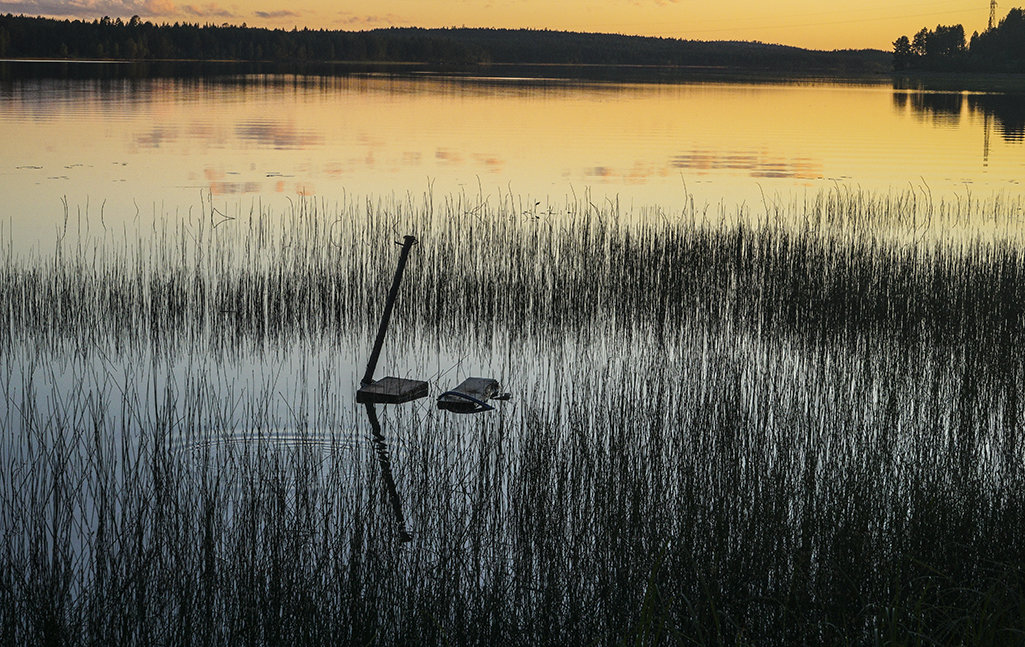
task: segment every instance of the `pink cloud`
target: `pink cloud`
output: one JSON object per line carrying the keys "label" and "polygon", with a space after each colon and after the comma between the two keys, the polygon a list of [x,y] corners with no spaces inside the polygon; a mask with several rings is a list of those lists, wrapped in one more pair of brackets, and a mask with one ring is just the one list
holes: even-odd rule
{"label": "pink cloud", "polygon": [[181,5],[179,11],[190,16],[202,18],[204,17],[235,18],[239,17],[236,13],[221,6],[215,3],[208,3],[202,6],[192,5]]}
{"label": "pink cloud", "polygon": [[154,15],[164,15],[173,13],[175,9],[174,4],[171,0],[145,0],[143,5],[147,11]]}
{"label": "pink cloud", "polygon": [[0,12],[7,13],[93,19],[104,16],[125,17],[136,15],[147,17],[168,15],[174,12],[175,6],[173,0],[5,0],[0,2]]}
{"label": "pink cloud", "polygon": [[351,26],[355,25],[364,26],[392,26],[408,24],[408,21],[404,20],[399,16],[390,13],[381,15],[358,15],[342,10],[339,14],[339,23]]}
{"label": "pink cloud", "polygon": [[300,13],[295,11],[287,10],[277,10],[275,11],[255,11],[254,15],[260,18],[268,19],[285,18],[295,18],[300,17]]}

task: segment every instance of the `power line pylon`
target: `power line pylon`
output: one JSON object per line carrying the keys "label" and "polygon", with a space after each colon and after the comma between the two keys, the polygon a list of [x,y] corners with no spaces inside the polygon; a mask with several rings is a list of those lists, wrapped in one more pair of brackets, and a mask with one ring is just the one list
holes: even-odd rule
{"label": "power line pylon", "polygon": [[990,5],[990,11],[988,25],[988,29],[990,30],[994,29],[996,20],[996,12],[997,4],[996,0],[991,0]]}

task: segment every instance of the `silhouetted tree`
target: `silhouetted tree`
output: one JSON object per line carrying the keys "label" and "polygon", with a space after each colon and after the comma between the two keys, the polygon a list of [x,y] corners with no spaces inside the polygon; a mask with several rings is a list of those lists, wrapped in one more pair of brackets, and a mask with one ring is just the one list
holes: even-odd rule
{"label": "silhouetted tree", "polygon": [[945,26],[939,25],[933,30],[922,28],[910,41],[904,36],[894,41],[893,67],[897,70],[918,68],[936,70],[1007,71],[1025,71],[1025,12],[1019,8],[1010,10],[1006,17],[995,27],[980,34],[976,32],[967,44],[963,25]]}
{"label": "silhouetted tree", "polygon": [[962,25],[946,26],[938,25],[934,31],[927,33],[926,55],[933,57],[950,57],[962,55],[966,50],[965,33]]}
{"label": "silhouetted tree", "polygon": [[919,32],[916,33],[912,42],[912,50],[915,56],[924,57],[927,52],[927,45],[929,32],[926,28],[922,28]]}
{"label": "silhouetted tree", "polygon": [[973,37],[970,46],[971,57],[977,61],[980,67],[997,71],[1018,72],[1025,71],[1025,13],[1020,7],[1009,11],[1006,17],[995,28]]}
{"label": "silhouetted tree", "polygon": [[914,54],[909,38],[905,35],[898,38],[893,44],[893,65],[895,70],[903,70],[907,68]]}

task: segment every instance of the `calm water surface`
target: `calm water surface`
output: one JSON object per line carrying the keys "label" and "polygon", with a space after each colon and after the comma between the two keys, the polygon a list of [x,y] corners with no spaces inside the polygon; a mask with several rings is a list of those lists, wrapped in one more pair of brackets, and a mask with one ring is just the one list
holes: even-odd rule
{"label": "calm water surface", "polygon": [[[555,584],[552,598],[524,594],[531,610],[579,590],[598,599],[628,571],[651,583],[650,549],[684,553],[730,578],[764,560],[764,583],[800,572],[847,572],[845,545],[867,547],[852,573],[884,572],[876,558],[933,532],[931,518],[955,529],[933,544],[967,543],[951,564],[992,535],[987,501],[1014,501],[1022,447],[1008,420],[1021,420],[1019,357],[986,364],[997,352],[975,340],[1018,334],[1006,311],[972,320],[1008,324],[991,335],[953,334],[932,346],[929,319],[903,315],[901,277],[864,286],[876,270],[908,270],[898,262],[853,266],[850,285],[921,336],[799,311],[821,284],[800,274],[821,267],[845,277],[844,257],[798,265],[801,249],[764,248],[793,263],[794,278],[757,270],[748,285],[746,256],[724,236],[696,242],[692,278],[665,264],[664,228],[626,245],[625,231],[601,219],[556,227],[576,205],[619,203],[621,218],[683,214],[686,196],[711,207],[795,200],[838,186],[945,196],[1021,194],[1025,149],[1022,103],[1000,95],[911,93],[881,84],[626,84],[370,75],[311,77],[277,75],[190,79],[24,79],[0,82],[0,246],[0,348],[0,540],[9,580],[64,577],[68,599],[89,600],[106,553],[92,552],[108,526],[116,538],[111,579],[176,583],[216,523],[219,609],[261,587],[262,567],[322,545],[340,565],[363,546],[370,557],[347,569],[310,569],[336,596],[333,575],[386,555],[399,527],[415,535],[385,586],[446,580],[477,592]],[[384,433],[354,400],[396,258],[391,210],[378,203],[411,203],[420,244],[410,263],[377,372],[428,381],[429,397],[380,410]],[[513,397],[480,417],[439,412],[434,399],[470,376],[494,377]],[[909,285],[924,285],[935,264],[925,244]],[[555,573],[533,558],[552,547],[566,569]],[[656,295],[677,284],[696,287],[680,304]],[[295,204],[316,199],[318,218],[290,217]],[[926,511],[921,527],[906,520],[914,504]],[[821,551],[824,568],[794,565]],[[927,294],[907,312],[933,312]],[[80,230],[98,244],[66,244]],[[479,200],[501,205],[478,219]],[[980,279],[977,259],[963,286]],[[426,194],[441,208],[422,208]]]}
{"label": "calm water surface", "polygon": [[179,217],[208,200],[225,213],[262,209],[283,213],[302,195],[329,205],[380,197],[468,194],[494,200],[512,199],[556,211],[575,196],[599,203],[618,200],[624,211],[655,206],[669,214],[682,208],[686,189],[700,205],[761,205],[763,198],[788,200],[840,184],[885,192],[927,188],[933,195],[1017,193],[1025,170],[1025,112],[1020,101],[1000,95],[896,91],[888,84],[619,84],[527,79],[449,78],[422,75],[322,77],[264,75],[200,79],[49,79],[5,81],[0,87],[0,182],[2,230],[22,249],[50,245],[63,218],[65,197],[72,217],[84,212],[107,226],[142,216]]}

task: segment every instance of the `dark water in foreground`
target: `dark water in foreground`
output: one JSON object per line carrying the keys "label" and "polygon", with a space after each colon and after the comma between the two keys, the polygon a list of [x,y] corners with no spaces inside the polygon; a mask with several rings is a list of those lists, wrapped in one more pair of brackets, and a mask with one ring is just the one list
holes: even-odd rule
{"label": "dark water in foreground", "polygon": [[[367,219],[303,211],[287,225],[202,214],[203,227],[170,228],[131,247],[70,246],[57,262],[8,260],[0,277],[6,325],[0,362],[3,566],[0,612],[9,641],[189,643],[441,643],[455,634],[468,644],[610,644],[655,635],[667,642],[734,643],[751,636],[760,644],[881,640],[925,634],[938,642],[1000,641],[1020,629],[1022,440],[1022,293],[1020,202],[977,206],[971,217],[1002,222],[1003,238],[926,237],[910,224],[922,217],[902,201],[871,210],[881,237],[854,226],[850,194],[837,192],[797,220],[821,219],[816,228],[792,230],[773,224],[636,222],[581,210],[573,223],[453,200],[444,209],[372,212]],[[381,435],[352,398],[396,257],[395,235],[417,227],[425,232],[412,257],[380,372],[429,380],[431,397],[472,375],[499,378],[514,397],[486,414],[463,416],[437,411],[432,398],[380,408]]]}

